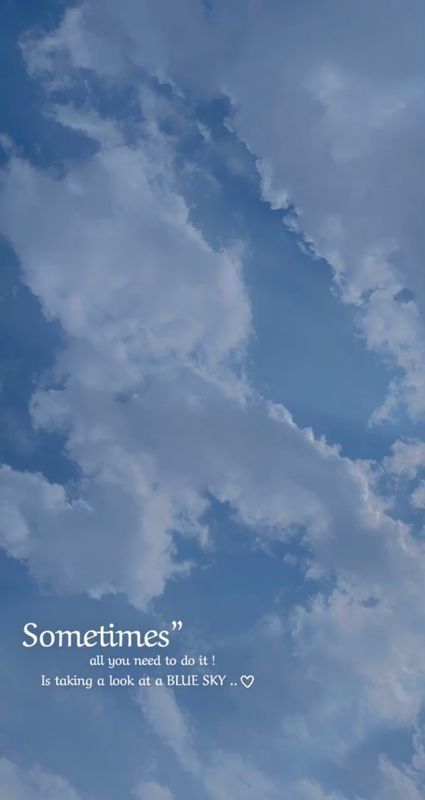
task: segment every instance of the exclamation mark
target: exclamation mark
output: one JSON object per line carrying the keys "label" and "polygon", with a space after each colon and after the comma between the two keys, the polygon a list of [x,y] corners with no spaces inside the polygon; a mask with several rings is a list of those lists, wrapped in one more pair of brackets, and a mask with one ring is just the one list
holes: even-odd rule
{"label": "exclamation mark", "polygon": [[212,666],[215,666],[215,655],[212,655]]}

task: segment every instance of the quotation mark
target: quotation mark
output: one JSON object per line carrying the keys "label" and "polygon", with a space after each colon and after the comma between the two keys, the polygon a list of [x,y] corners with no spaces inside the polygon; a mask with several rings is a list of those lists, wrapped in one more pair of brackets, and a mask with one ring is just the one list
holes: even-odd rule
{"label": "quotation mark", "polygon": [[180,621],[172,621],[171,625],[172,629],[172,631],[177,631],[175,630],[181,631],[183,626],[183,622],[179,620]]}

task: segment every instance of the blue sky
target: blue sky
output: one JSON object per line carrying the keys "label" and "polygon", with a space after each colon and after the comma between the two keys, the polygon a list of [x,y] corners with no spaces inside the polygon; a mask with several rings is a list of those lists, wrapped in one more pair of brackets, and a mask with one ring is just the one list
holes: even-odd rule
{"label": "blue sky", "polygon": [[[0,793],[10,800],[411,800],[421,800],[425,786],[424,687],[425,683],[423,510],[425,506],[425,354],[422,209],[424,93],[421,2],[309,2],[137,2],[29,3],[10,0],[4,7],[2,33],[0,219],[1,384],[0,559],[2,613]],[[181,618],[185,627],[169,654],[215,654],[218,673],[256,675],[252,689],[44,689],[39,674],[89,674],[87,652],[21,648],[22,627],[30,618],[46,629],[89,629],[111,621],[125,629],[159,627]]]}

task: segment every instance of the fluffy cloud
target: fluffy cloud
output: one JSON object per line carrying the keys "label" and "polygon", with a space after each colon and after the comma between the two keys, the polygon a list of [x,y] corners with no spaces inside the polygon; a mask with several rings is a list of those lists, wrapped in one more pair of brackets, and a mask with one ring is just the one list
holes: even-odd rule
{"label": "fluffy cloud", "polygon": [[[140,127],[137,142],[128,143],[117,123],[64,105],[54,110],[62,124],[79,130],[96,142],[97,151],[83,162],[69,165],[63,176],[55,176],[13,156],[2,176],[0,203],[3,230],[19,256],[26,282],[38,297],[47,316],[60,320],[66,342],[53,370],[32,398],[34,424],[64,434],[68,455],[78,466],[81,479],[69,488],[51,484],[43,476],[16,472],[4,465],[0,474],[2,495],[1,542],[10,554],[27,562],[33,577],[61,592],[86,592],[97,597],[108,592],[123,592],[140,608],[162,592],[166,581],[190,568],[177,557],[178,534],[196,538],[202,547],[209,537],[204,518],[211,497],[229,503],[242,522],[267,538],[301,536],[312,554],[309,576],[333,575],[339,582],[334,593],[297,614],[297,646],[311,646],[324,675],[339,663],[364,704],[381,720],[412,721],[421,706],[422,655],[417,636],[421,626],[420,599],[424,573],[422,545],[412,539],[406,526],[389,518],[371,488],[366,470],[305,430],[298,429],[286,410],[257,398],[243,378],[243,353],[250,330],[250,312],[238,253],[214,252],[190,223],[174,177],[172,149],[153,124]],[[385,644],[380,657],[369,645],[376,630]],[[319,714],[330,717],[334,710],[326,707]],[[397,645],[399,634],[404,641],[402,654]]]}
{"label": "fluffy cloud", "polygon": [[[425,647],[421,633],[423,628],[423,616],[421,610],[415,615],[413,597],[404,604],[400,592],[389,593],[384,601],[359,596],[351,592],[336,588],[328,598],[317,596],[309,609],[299,608],[294,614],[292,622],[292,637],[297,653],[297,666],[300,673],[314,681],[320,689],[318,702],[305,721],[311,728],[313,742],[320,727],[326,727],[328,733],[322,744],[338,750],[363,737],[368,728],[378,725],[408,725],[416,720],[424,701],[423,686],[425,678]],[[351,719],[350,731],[345,730],[347,714]],[[289,733],[290,723],[288,719],[285,723]],[[332,685],[332,693],[326,689]]]}
{"label": "fluffy cloud", "polygon": [[390,473],[399,476],[404,476],[410,480],[414,479],[417,475],[419,470],[425,467],[425,443],[420,440],[398,440],[391,446],[391,455],[384,459],[384,467]]}
{"label": "fluffy cloud", "polygon": [[249,330],[250,314],[236,254],[213,252],[189,222],[186,206],[167,180],[167,153],[155,150],[154,143],[142,141],[137,149],[109,141],[111,124],[107,121],[96,130],[91,117],[81,122],[81,127],[103,137],[103,147],[96,155],[58,180],[16,158],[11,160],[2,181],[2,227],[25,265],[25,277],[31,289],[40,299],[47,316],[58,318],[68,336],[86,342],[86,382],[114,379],[115,388],[126,391],[148,367],[150,359],[177,359],[195,369],[203,369],[215,376],[222,363],[242,348]]}
{"label": "fluffy cloud", "polygon": [[[267,776],[253,765],[252,760],[243,759],[239,754],[226,752],[212,748],[196,748],[196,733],[191,720],[178,704],[173,693],[167,689],[158,688],[155,692],[139,694],[138,701],[153,731],[175,754],[182,767],[201,785],[211,800],[226,800],[229,796],[237,800],[248,800],[260,797],[269,800],[280,797],[284,800],[347,800],[346,795],[337,791],[323,789],[318,783],[308,779],[293,782],[286,775],[279,781]],[[420,736],[415,740],[415,753],[411,765],[397,765],[384,756],[379,758],[373,770],[374,796],[379,800],[420,800],[424,786],[423,753]],[[356,795],[357,800],[366,800],[363,796]]]}
{"label": "fluffy cloud", "polygon": [[392,481],[395,486],[400,485],[405,490],[407,485],[409,488],[411,505],[417,509],[421,509],[425,508],[425,482],[423,478],[425,467],[425,443],[418,439],[412,439],[410,440],[398,440],[392,445],[390,455],[385,458],[383,462],[384,474],[391,476]]}
{"label": "fluffy cloud", "polygon": [[386,758],[382,757],[380,761],[379,770],[381,780],[378,792],[378,800],[421,800],[425,788],[424,773],[408,767],[401,768],[396,766]]}
{"label": "fluffy cloud", "polygon": [[68,68],[85,67],[106,75],[127,75],[131,65],[147,69],[160,79],[213,92],[225,91],[234,103],[233,128],[257,157],[264,195],[274,208],[295,206],[294,225],[313,249],[331,263],[342,299],[357,306],[359,322],[368,346],[393,359],[403,377],[392,382],[387,399],[373,417],[378,421],[391,416],[402,401],[413,417],[422,416],[425,409],[425,333],[423,323],[425,296],[422,263],[424,243],[421,213],[422,184],[417,166],[423,159],[424,99],[421,24],[411,25],[411,18],[423,19],[423,7],[419,0],[391,4],[358,2],[352,11],[334,0],[323,3],[270,4],[257,0],[244,9],[244,20],[233,5],[216,1],[208,12],[197,0],[178,6],[165,0],[154,5],[129,1],[122,4],[92,0],[67,13],[59,29],[40,41],[25,44],[26,59],[33,72],[60,75],[65,60]]}
{"label": "fluffy cloud", "polygon": [[[66,488],[37,475],[1,468],[0,540],[10,554],[26,561],[33,576],[59,591],[124,592],[140,608],[162,592],[166,581],[190,568],[178,559],[178,536],[193,537],[203,547],[209,538],[205,518],[210,496],[229,504],[242,523],[266,539],[300,537],[310,550],[309,577],[332,576],[329,591],[292,615],[291,642],[296,648],[295,668],[322,687],[321,699],[302,720],[287,718],[285,735],[316,750],[326,728],[338,756],[370,725],[412,723],[423,705],[424,665],[422,594],[425,567],[422,543],[411,537],[407,526],[392,519],[373,491],[365,466],[342,457],[337,449],[296,426],[286,408],[259,399],[244,377],[244,351],[251,332],[250,308],[243,280],[241,249],[214,251],[191,223],[174,174],[172,149],[149,119],[129,143],[119,125],[92,112],[61,105],[54,112],[61,124],[88,135],[98,149],[81,164],[68,164],[63,175],[37,169],[14,154],[2,174],[0,196],[1,229],[19,256],[25,281],[38,298],[47,317],[59,320],[65,339],[52,374],[44,377],[30,404],[35,425],[64,434],[68,455],[78,467],[80,479]],[[196,3],[93,2],[68,12],[59,30],[24,47],[33,74],[50,73],[56,89],[77,68],[124,76],[135,64],[183,86],[193,81],[207,90],[224,89],[235,102],[233,125],[258,158],[264,196],[276,209],[294,202],[304,243],[330,260],[343,301],[355,303],[369,346],[392,355],[405,377],[393,387],[381,418],[403,397],[413,416],[423,412],[423,281],[418,256],[421,232],[417,200],[420,188],[413,167],[422,143],[415,134],[423,110],[415,65],[416,32],[393,3],[388,31],[382,35],[378,8],[359,2],[354,29],[338,3],[310,4],[301,22],[298,7],[251,2],[243,21],[224,3],[209,14]],[[212,748],[203,760],[186,718],[168,692],[152,692],[142,701],[147,719],[184,767],[214,800],[276,796],[271,780],[239,756]],[[381,768],[382,797],[417,797],[417,778],[383,760]],[[399,444],[385,465],[388,473],[414,475],[423,462],[423,445],[418,442],[409,448]],[[306,780],[289,795],[304,800],[341,800]],[[139,787],[139,795],[150,791],[165,800],[168,790],[153,781]],[[390,30],[413,40],[405,53],[390,40]],[[347,714],[356,724],[347,731]],[[364,63],[359,67],[359,41]]]}
{"label": "fluffy cloud", "polygon": [[2,796],[8,800],[58,800],[59,796],[63,800],[80,800],[80,797],[67,781],[62,778],[37,769],[25,771],[6,758],[0,758],[0,791]]}
{"label": "fluffy cloud", "polygon": [[136,800],[173,800],[173,795],[168,789],[155,781],[147,781],[140,784],[133,793]]}
{"label": "fluffy cloud", "polygon": [[[198,521],[206,504],[189,486],[166,493],[158,483],[157,466],[147,444],[149,421],[136,411],[154,379],[176,388],[182,371],[201,382],[222,385],[230,395],[242,393],[238,364],[250,326],[250,312],[236,254],[213,252],[188,221],[186,206],[166,180],[167,155],[153,141],[132,149],[111,133],[111,124],[90,116],[79,121],[73,113],[71,124],[103,136],[101,149],[95,157],[58,180],[15,158],[3,176],[1,203],[5,215],[3,227],[25,266],[26,281],[40,300],[47,317],[59,319],[69,343],[57,363],[53,381],[64,387],[59,391],[40,392],[33,401],[36,424],[69,430],[69,449],[89,481],[83,502],[68,503],[61,491],[36,476],[18,476],[5,469],[3,477],[6,546],[20,557],[28,557],[40,579],[50,580],[50,565],[60,562],[69,542],[74,553],[56,577],[64,590],[86,588],[96,595],[110,589],[125,590],[139,603],[161,592],[164,580],[174,572],[170,531],[175,528],[202,535]],[[42,519],[39,530],[47,546],[25,545],[25,518],[37,494]],[[120,567],[122,545],[118,532],[124,530],[127,540],[126,563]],[[124,444],[109,411],[119,426],[123,425],[133,442]],[[108,565],[96,578],[99,549]],[[129,413],[137,427],[131,431],[125,423]],[[136,444],[140,434],[146,439],[143,449]],[[89,418],[94,413],[98,420],[94,426]],[[17,526],[8,527],[13,515]],[[18,504],[13,512],[12,494]]]}
{"label": "fluffy cloud", "polygon": [[0,201],[2,227],[20,259],[26,280],[48,317],[60,320],[66,342],[52,374],[32,398],[34,424],[65,434],[69,456],[80,467],[81,481],[67,492],[36,475],[18,474],[4,466],[0,476],[4,495],[2,541],[10,553],[27,560],[36,579],[63,591],[88,591],[92,596],[123,590],[139,607],[162,592],[166,580],[188,567],[175,559],[174,531],[206,541],[207,532],[203,520],[208,494],[231,504],[245,525],[282,537],[304,530],[321,571],[340,571],[355,581],[367,579],[382,587],[415,561],[403,543],[408,531],[384,515],[361,467],[340,456],[337,450],[296,427],[286,409],[257,399],[243,378],[243,350],[251,328],[249,306],[236,254],[213,251],[189,222],[186,207],[173,186],[172,158],[164,137],[141,130],[139,144],[128,145],[111,121],[59,109],[61,122],[77,127],[96,140],[98,151],[83,163],[72,165],[60,179],[14,156],[3,174]]}
{"label": "fluffy cloud", "polygon": [[330,793],[323,791],[319,785],[310,781],[305,780],[300,782],[295,788],[296,796],[296,800],[345,800],[341,794],[337,793]]}
{"label": "fluffy cloud", "polygon": [[154,731],[166,745],[174,751],[183,769],[192,775],[203,787],[210,800],[227,800],[231,797],[235,800],[255,800],[259,797],[269,800],[277,798],[276,790],[272,783],[266,776],[237,754],[214,749],[204,757],[197,751],[190,721],[182,711],[170,689],[158,688],[148,693],[140,693],[138,699],[146,718]]}

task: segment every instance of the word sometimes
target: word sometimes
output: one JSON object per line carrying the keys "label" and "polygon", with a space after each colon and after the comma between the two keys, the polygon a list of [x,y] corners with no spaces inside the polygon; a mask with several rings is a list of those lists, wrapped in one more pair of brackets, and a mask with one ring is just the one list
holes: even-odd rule
{"label": "word sometimes", "polygon": [[[83,631],[77,630],[43,630],[39,632],[37,623],[27,622],[23,629],[25,638],[22,644],[26,649],[38,645],[44,648],[48,648],[56,646],[60,648],[65,647],[89,648],[94,647],[128,647],[147,648],[158,647],[163,648],[168,646],[170,642],[170,632],[166,630],[149,630],[145,632],[138,630],[123,630],[115,629],[115,624],[110,622],[108,626],[102,625],[97,629]],[[182,622],[172,622],[172,630],[181,630]]]}

